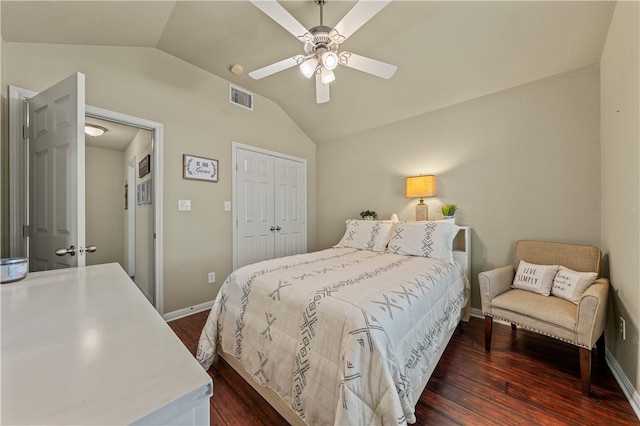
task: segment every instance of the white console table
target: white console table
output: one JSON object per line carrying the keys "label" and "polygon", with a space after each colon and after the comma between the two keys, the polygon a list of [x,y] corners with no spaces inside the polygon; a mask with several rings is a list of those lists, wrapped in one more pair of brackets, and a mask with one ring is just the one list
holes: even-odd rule
{"label": "white console table", "polygon": [[1,377],[0,424],[209,424],[209,401],[213,387],[211,379],[117,263],[28,274],[26,280],[1,285],[1,324]]}

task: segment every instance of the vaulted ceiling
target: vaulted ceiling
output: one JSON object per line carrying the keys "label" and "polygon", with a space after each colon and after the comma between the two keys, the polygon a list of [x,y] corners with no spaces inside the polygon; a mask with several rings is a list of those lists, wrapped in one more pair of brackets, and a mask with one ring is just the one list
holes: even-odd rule
{"label": "vaulted ceiling", "polygon": [[[331,100],[324,104],[315,104],[315,81],[307,79],[294,67],[260,80],[249,78],[247,72],[303,52],[302,43],[248,1],[12,1],[2,0],[1,27],[4,42],[19,42],[148,47],[159,49],[275,102],[317,143],[373,128],[566,71],[599,62],[616,2],[568,1],[393,1],[342,44],[341,49],[395,65],[399,69],[389,81],[346,67],[335,69],[336,81],[330,84]],[[320,24],[320,8],[312,0],[302,1],[281,1],[282,5],[306,28]],[[356,1],[328,0],[324,8],[324,25],[335,26]],[[245,72],[240,76],[230,73],[231,64],[241,64]]]}

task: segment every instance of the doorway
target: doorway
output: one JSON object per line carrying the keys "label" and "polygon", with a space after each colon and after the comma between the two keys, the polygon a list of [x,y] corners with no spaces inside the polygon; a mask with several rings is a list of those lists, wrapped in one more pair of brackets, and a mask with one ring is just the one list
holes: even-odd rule
{"label": "doorway", "polygon": [[[153,278],[153,198],[149,192],[153,181],[150,171],[155,167],[150,161],[150,155],[153,149],[152,131],[93,117],[86,117],[85,124],[105,131],[101,136],[85,136],[85,172],[86,201],[85,216],[87,245],[97,246],[96,252],[87,255],[86,264],[91,265],[116,262],[120,264],[150,302],[154,305]],[[144,198],[140,197],[142,188],[145,189]]]}
{"label": "doorway", "polygon": [[[162,171],[162,152],[163,130],[162,124],[144,119],[92,106],[85,106],[86,121],[101,120],[123,126],[130,126],[147,133],[150,141],[150,147],[148,161],[151,169],[145,179],[154,182],[146,187],[149,192],[149,200],[153,200],[147,207],[149,219],[147,252],[149,256],[144,263],[148,269],[147,296],[159,313],[163,315],[163,279],[162,190],[163,186]],[[9,197],[10,201],[10,256],[28,256],[28,237],[24,237],[24,228],[28,221],[28,154],[23,135],[26,113],[25,101],[36,95],[36,92],[10,86],[9,94],[10,138],[10,164],[15,165],[10,171]],[[124,199],[137,204],[137,197],[130,197],[130,191],[125,192],[127,175],[123,172],[119,177],[119,210],[121,215],[125,216]],[[123,260],[122,266],[128,272],[128,268]],[[124,241],[121,251],[125,252]]]}

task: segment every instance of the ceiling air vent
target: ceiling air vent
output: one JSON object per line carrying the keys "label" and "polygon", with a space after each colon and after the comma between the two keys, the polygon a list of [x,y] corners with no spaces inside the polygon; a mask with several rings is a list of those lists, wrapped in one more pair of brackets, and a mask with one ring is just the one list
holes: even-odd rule
{"label": "ceiling air vent", "polygon": [[232,103],[240,106],[253,111],[253,94],[243,90],[236,86],[230,85],[229,97],[229,101]]}

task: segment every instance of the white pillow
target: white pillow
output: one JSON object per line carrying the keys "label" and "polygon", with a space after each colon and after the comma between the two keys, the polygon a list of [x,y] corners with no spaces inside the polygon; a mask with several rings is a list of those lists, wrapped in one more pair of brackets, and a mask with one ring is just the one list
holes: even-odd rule
{"label": "white pillow", "polygon": [[549,297],[554,278],[559,268],[559,265],[544,265],[532,264],[521,260],[516,273],[512,287],[515,288],[534,292]]}
{"label": "white pillow", "polygon": [[443,259],[453,261],[453,241],[460,228],[452,222],[419,221],[417,222],[399,222],[394,225],[388,247],[388,251],[394,254],[418,256]]}
{"label": "white pillow", "polygon": [[393,222],[388,220],[353,220],[347,220],[346,231],[342,239],[335,247],[345,247],[369,250],[380,252],[385,251],[389,238]]}
{"label": "white pillow", "polygon": [[597,277],[596,272],[578,272],[562,266],[561,265],[553,281],[551,292],[552,295],[565,299],[574,303],[574,304],[578,304],[581,296],[593,283]]}

